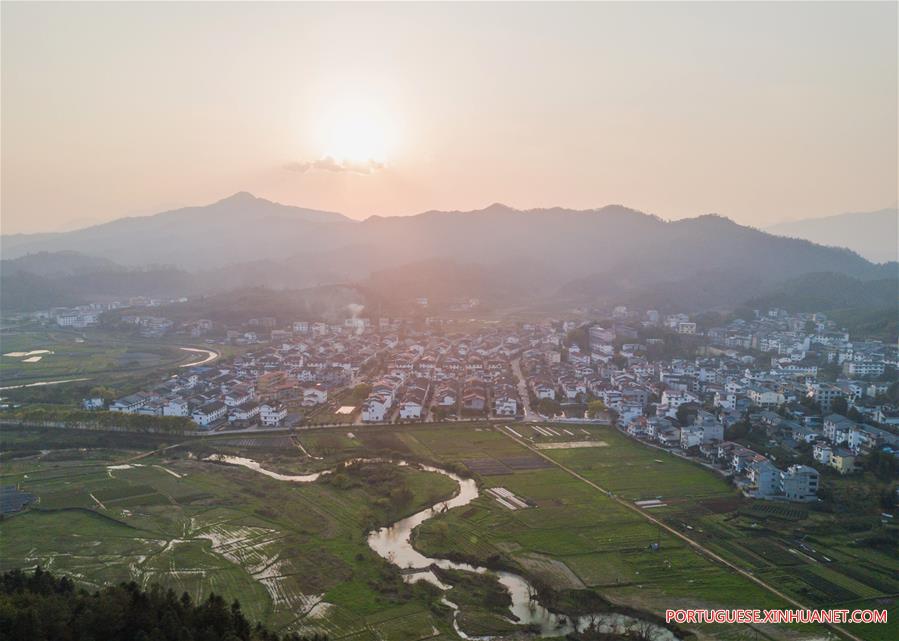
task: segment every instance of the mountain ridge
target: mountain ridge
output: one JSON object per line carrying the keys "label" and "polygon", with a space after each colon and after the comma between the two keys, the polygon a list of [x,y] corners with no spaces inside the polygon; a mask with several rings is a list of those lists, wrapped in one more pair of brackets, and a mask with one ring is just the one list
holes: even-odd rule
{"label": "mountain ridge", "polygon": [[800,238],[831,247],[847,247],[874,262],[891,262],[899,260],[899,211],[895,206],[879,210],[864,212],[851,212],[815,218],[809,218],[777,224],[764,229],[769,233],[789,237]]}
{"label": "mountain ridge", "polygon": [[[398,296],[426,296],[445,299],[447,294],[526,300],[529,283],[537,286],[531,297],[557,300],[610,301],[616,297],[632,300],[644,299],[654,292],[674,305],[703,306],[728,303],[742,295],[762,296],[777,284],[810,273],[838,273],[862,281],[895,276],[895,266],[876,265],[849,249],[822,246],[806,240],[773,235],[712,213],[671,222],[618,204],[583,211],[563,208],[515,209],[499,203],[467,212],[434,210],[411,216],[371,217],[358,222],[334,213],[283,205],[240,192],[204,207],[183,208],[149,216],[121,219],[83,230],[23,241],[0,237],[5,258],[37,251],[75,251],[113,261],[127,269],[162,264],[184,272],[183,287],[193,292],[219,290],[226,286],[295,288],[339,283],[376,283],[380,290]],[[429,278],[409,276],[416,269],[428,271]],[[97,278],[107,291],[112,288],[108,278]]]}

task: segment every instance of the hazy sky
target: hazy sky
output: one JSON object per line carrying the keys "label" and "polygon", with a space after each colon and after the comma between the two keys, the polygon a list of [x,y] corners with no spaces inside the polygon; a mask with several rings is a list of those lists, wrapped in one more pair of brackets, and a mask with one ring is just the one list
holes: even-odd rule
{"label": "hazy sky", "polygon": [[285,203],[339,211],[352,216],[411,214],[430,209],[473,209],[498,201],[521,208],[557,205],[585,209],[616,202],[673,219],[714,211],[751,225],[892,206],[897,195],[897,3],[885,3],[349,4],[167,4],[34,4],[2,2],[2,233],[56,230],[189,204],[204,204],[242,190]]}

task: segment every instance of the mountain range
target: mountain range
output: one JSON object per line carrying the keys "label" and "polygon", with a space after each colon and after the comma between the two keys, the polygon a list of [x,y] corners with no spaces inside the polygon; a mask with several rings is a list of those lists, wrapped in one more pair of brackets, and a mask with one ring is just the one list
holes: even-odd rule
{"label": "mountain range", "polygon": [[436,301],[472,296],[501,305],[621,302],[633,301],[668,308],[695,309],[733,304],[777,291],[779,286],[809,274],[839,274],[862,283],[896,279],[896,263],[878,265],[849,250],[767,233],[712,214],[672,222],[615,204],[594,210],[549,209],[517,210],[498,203],[477,211],[431,211],[404,217],[373,216],[359,222],[336,213],[282,205],[243,192],[204,207],[190,207],[149,216],[126,218],[67,233],[0,236],[4,294],[38,286],[41,278],[82,297],[116,295],[134,284],[133,294],[149,294],[140,288],[179,294],[206,293],[257,286],[290,290],[353,282],[384,298],[428,296]]}
{"label": "mountain range", "polygon": [[899,261],[899,210],[894,207],[870,212],[846,213],[827,217],[807,219],[791,222],[783,223],[767,228],[768,232],[778,235],[804,239],[823,245],[846,247],[875,262]]}

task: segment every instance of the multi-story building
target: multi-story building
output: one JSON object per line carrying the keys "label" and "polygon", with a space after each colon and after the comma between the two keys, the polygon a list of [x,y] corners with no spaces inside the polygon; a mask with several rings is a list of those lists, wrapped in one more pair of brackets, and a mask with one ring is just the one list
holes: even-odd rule
{"label": "multi-story building", "polygon": [[780,473],[781,491],[786,499],[792,501],[812,501],[816,500],[819,486],[819,473],[812,467],[801,465],[794,465]]}

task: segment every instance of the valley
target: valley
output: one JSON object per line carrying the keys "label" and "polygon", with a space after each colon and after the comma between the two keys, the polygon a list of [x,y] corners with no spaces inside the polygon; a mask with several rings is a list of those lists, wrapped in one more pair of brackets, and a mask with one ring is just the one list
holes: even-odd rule
{"label": "valley", "polygon": [[[690,462],[639,445],[612,428],[592,425],[538,431],[527,425],[514,426],[520,440],[497,424],[483,424],[318,429],[237,439],[223,435],[167,443],[164,437],[83,433],[72,430],[6,430],[2,451],[15,451],[31,438],[48,443],[41,455],[19,458],[4,454],[3,485],[16,484],[40,498],[32,509],[0,522],[4,569],[40,565],[92,587],[131,579],[146,585],[155,581],[200,598],[212,591],[240,600],[245,612],[280,630],[327,632],[330,638],[409,640],[453,634],[453,610],[441,601],[441,591],[426,581],[406,582],[399,567],[369,548],[364,534],[456,494],[456,482],[442,474],[376,462],[347,466],[307,484],[286,482],[243,467],[203,461],[214,454],[248,457],[267,470],[284,475],[320,472],[361,456],[431,463],[473,478],[481,491],[470,503],[434,514],[413,531],[413,546],[424,554],[527,576],[543,605],[568,617],[596,610],[651,618],[669,606],[784,607],[783,601],[616,502],[663,500],[647,512],[795,595],[818,605],[866,600],[872,604],[890,593],[895,560],[874,551],[856,549],[848,535],[821,536],[817,552],[796,554],[782,544],[790,530],[823,526],[827,516],[809,515],[788,524],[751,513],[722,478]],[[463,576],[439,574],[443,583],[460,585],[445,593],[461,610],[457,621],[463,633],[479,636],[512,632],[506,605],[483,606],[464,594],[490,592],[493,573],[473,584]],[[692,626],[699,638],[817,638],[823,630],[795,627]],[[535,450],[613,491],[614,499],[579,481]],[[603,441],[607,446],[528,449],[532,445],[573,441]],[[886,639],[884,626],[852,626],[863,639]],[[834,586],[830,594],[808,592],[803,577]],[[519,503],[500,502],[490,488],[500,488],[516,497]],[[759,530],[751,545],[742,541],[751,530]],[[855,579],[844,573],[853,564]]]}

